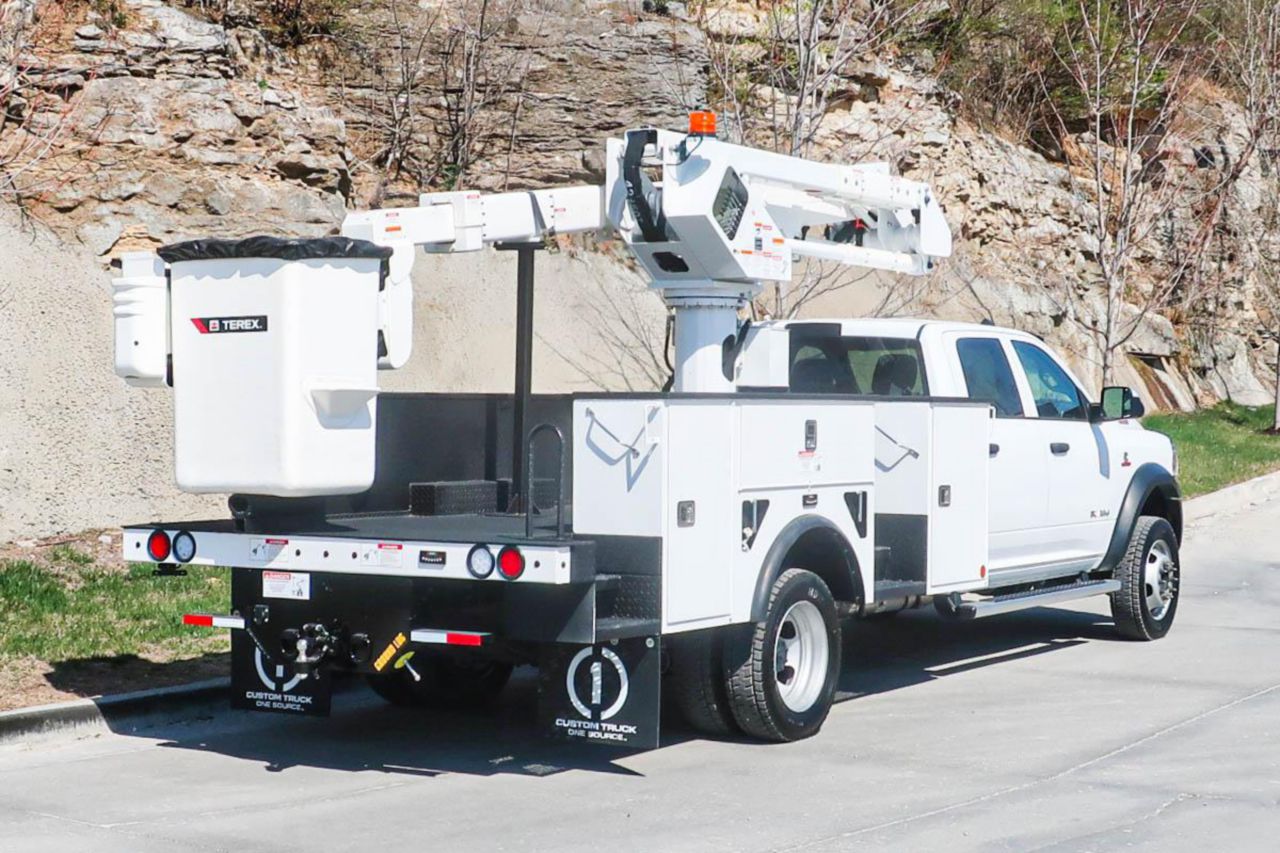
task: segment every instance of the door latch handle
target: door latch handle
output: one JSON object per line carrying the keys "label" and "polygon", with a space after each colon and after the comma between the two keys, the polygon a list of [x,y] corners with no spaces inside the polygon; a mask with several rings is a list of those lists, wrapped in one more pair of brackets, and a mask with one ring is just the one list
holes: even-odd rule
{"label": "door latch handle", "polygon": [[989,457],[994,457],[998,455],[1000,451],[1000,445],[995,443],[989,443]]}
{"label": "door latch handle", "polygon": [[1069,443],[1059,442],[1050,443],[1050,450],[1055,455],[1064,455],[1069,451],[1070,447]]}

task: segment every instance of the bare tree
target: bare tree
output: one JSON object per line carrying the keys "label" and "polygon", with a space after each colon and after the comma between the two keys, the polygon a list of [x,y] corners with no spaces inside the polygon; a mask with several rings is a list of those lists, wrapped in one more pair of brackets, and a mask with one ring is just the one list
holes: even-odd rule
{"label": "bare tree", "polygon": [[670,313],[656,310],[655,293],[639,279],[629,277],[619,283],[596,279],[591,282],[596,292],[582,304],[584,327],[591,330],[592,340],[574,352],[567,351],[553,338],[542,338],[549,348],[587,383],[596,388],[621,388],[629,391],[648,390],[665,387],[674,370],[668,359],[672,328]]}
{"label": "bare tree", "polygon": [[1219,49],[1227,73],[1237,80],[1246,118],[1247,141],[1243,155],[1237,157],[1237,167],[1242,168],[1254,151],[1263,179],[1256,226],[1245,231],[1257,260],[1256,289],[1269,323],[1268,335],[1278,346],[1274,394],[1276,405],[1273,430],[1280,432],[1280,0],[1236,0],[1230,19],[1235,26],[1232,32],[1219,34]]}
{"label": "bare tree", "polygon": [[[379,103],[373,111],[373,124],[381,143],[371,159],[380,170],[384,178],[375,195],[382,196],[386,180],[395,180],[407,175],[413,178],[415,184],[422,185],[428,164],[420,155],[420,140],[426,115],[424,102],[429,81],[432,41],[437,35],[437,27],[443,7],[433,12],[415,30],[404,19],[400,0],[387,0],[394,36],[391,66],[377,81],[376,91]],[[381,198],[375,198],[375,203],[381,203]]]}
{"label": "bare tree", "polygon": [[[452,188],[465,186],[472,166],[481,156],[481,146],[500,138],[506,141],[508,158],[522,104],[524,80],[529,68],[529,51],[502,50],[501,40],[527,9],[525,0],[463,0],[450,6],[452,13],[438,54],[438,70],[444,108],[437,134],[443,145],[443,152],[433,177],[434,181]],[[496,109],[505,101],[515,101],[507,111]],[[509,123],[507,132],[499,135],[499,129],[505,121]]]}
{"label": "bare tree", "polygon": [[50,168],[50,162],[60,153],[71,130],[75,111],[70,92],[39,69],[30,51],[61,24],[66,11],[61,8],[48,9],[43,19],[37,18],[35,0],[0,0],[0,200],[21,204],[36,194],[49,189],[68,176],[68,168]]}
{"label": "bare tree", "polygon": [[[1070,81],[1066,91],[1043,92],[1067,153],[1081,168],[1083,176],[1072,170],[1073,181],[1086,211],[1086,227],[1102,292],[1101,309],[1083,325],[1096,342],[1102,385],[1111,381],[1117,356],[1151,316],[1180,299],[1195,300],[1204,284],[1200,262],[1220,218],[1228,191],[1240,174],[1241,164],[1224,171],[1181,168],[1166,147],[1176,127],[1194,136],[1190,111],[1184,109],[1197,69],[1185,37],[1198,20],[1199,0],[1061,0],[1063,31],[1055,42],[1055,56]],[[1161,240],[1175,243],[1172,266],[1159,281],[1141,282],[1135,272],[1136,263]],[[1188,235],[1170,234],[1170,224],[1185,210],[1197,211],[1196,228]],[[1081,120],[1065,114],[1061,103],[1078,103]]]}

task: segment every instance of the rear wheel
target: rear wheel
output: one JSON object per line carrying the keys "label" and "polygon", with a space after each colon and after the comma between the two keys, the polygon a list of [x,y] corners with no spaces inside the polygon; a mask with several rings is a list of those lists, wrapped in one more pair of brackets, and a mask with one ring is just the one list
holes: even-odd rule
{"label": "rear wheel", "polygon": [[714,736],[727,736],[737,733],[738,729],[731,711],[725,684],[722,653],[723,633],[719,628],[676,635],[669,638],[671,659],[670,686],[672,700],[686,722],[697,731]]}
{"label": "rear wheel", "polygon": [[810,571],[789,568],[773,584],[765,621],[726,633],[725,652],[728,699],[734,719],[745,734],[774,741],[793,741],[817,734],[829,713],[841,664],[841,631],[834,600],[826,584]]}
{"label": "rear wheel", "polygon": [[[465,660],[446,656],[430,657],[418,655],[406,667],[368,676],[369,683],[374,692],[392,704],[404,706],[473,709],[487,706],[496,700],[509,679],[513,669],[512,664],[490,660]],[[414,678],[415,671],[420,680]]]}
{"label": "rear wheel", "polygon": [[1125,555],[1115,569],[1113,577],[1121,582],[1121,589],[1110,596],[1112,613],[1118,632],[1127,638],[1146,641],[1162,638],[1171,627],[1178,606],[1180,582],[1179,552],[1177,538],[1171,526],[1165,519],[1152,516],[1141,516],[1135,525]]}

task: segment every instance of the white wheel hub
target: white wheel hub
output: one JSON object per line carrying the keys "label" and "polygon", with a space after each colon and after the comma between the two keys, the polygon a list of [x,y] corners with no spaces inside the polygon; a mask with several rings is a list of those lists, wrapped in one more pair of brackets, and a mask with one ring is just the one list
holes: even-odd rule
{"label": "white wheel hub", "polygon": [[1143,571],[1143,593],[1150,616],[1157,621],[1163,619],[1174,599],[1177,587],[1177,567],[1168,544],[1162,540],[1157,540],[1152,545],[1147,555]]}
{"label": "white wheel hub", "polygon": [[817,702],[826,680],[830,657],[829,644],[825,622],[819,609],[811,601],[801,601],[792,605],[784,614],[779,624],[775,648],[775,678],[780,698],[791,711],[799,713],[805,712]]}

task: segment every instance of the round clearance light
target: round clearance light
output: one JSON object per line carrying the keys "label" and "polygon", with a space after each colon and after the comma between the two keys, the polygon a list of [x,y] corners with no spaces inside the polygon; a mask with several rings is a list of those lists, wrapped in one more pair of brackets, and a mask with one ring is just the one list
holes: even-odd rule
{"label": "round clearance light", "polygon": [[192,533],[185,531],[181,531],[174,536],[172,543],[172,550],[174,558],[181,563],[188,563],[194,558],[196,551],[196,543]]}
{"label": "round clearance light", "polygon": [[147,550],[150,557],[157,562],[162,562],[168,559],[171,553],[171,544],[168,536],[163,530],[155,530],[149,536],[147,542]]}
{"label": "round clearance light", "polygon": [[486,545],[478,544],[473,547],[469,553],[466,561],[468,570],[473,576],[479,579],[487,578],[493,571],[495,564],[494,556]]}
{"label": "round clearance light", "polygon": [[507,580],[515,580],[521,576],[525,568],[525,561],[518,548],[511,546],[506,546],[498,554],[498,570]]}

